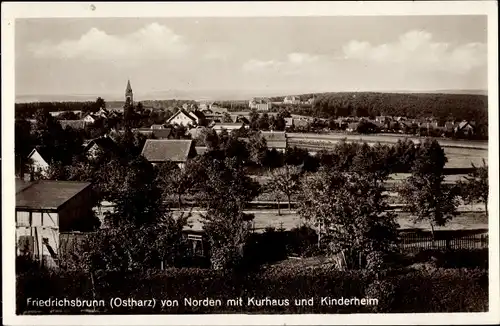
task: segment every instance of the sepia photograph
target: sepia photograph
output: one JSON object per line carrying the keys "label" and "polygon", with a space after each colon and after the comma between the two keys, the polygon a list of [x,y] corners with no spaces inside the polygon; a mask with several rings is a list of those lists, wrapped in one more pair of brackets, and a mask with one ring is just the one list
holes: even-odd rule
{"label": "sepia photograph", "polygon": [[[452,12],[453,2],[439,6],[450,11],[436,12],[433,3],[408,5],[408,12],[384,13],[391,3],[347,4],[346,14],[331,3],[322,3],[323,11],[305,3],[279,13],[293,3],[204,3],[205,13],[194,2],[179,5],[146,3],[141,14],[141,4],[67,4],[58,15],[56,3],[38,12],[19,3],[7,18],[2,4],[2,27],[9,27],[10,41],[2,32],[2,119],[3,269],[13,274],[3,280],[13,292],[8,297],[14,318],[66,318],[99,315],[99,322],[149,324],[149,317],[166,315],[199,316],[196,323],[206,323],[211,315],[219,316],[218,324],[234,323],[236,319],[227,316],[302,315],[301,323],[315,323],[308,315],[332,316],[322,321],[350,323],[350,317],[391,318],[403,314],[441,314],[420,323],[443,323],[448,313],[468,313],[491,321],[498,317],[498,273],[498,87],[497,48],[497,7],[489,1],[477,1],[476,10]],[[293,319],[273,319],[279,323],[293,323]],[[468,318],[456,317],[457,324]]]}

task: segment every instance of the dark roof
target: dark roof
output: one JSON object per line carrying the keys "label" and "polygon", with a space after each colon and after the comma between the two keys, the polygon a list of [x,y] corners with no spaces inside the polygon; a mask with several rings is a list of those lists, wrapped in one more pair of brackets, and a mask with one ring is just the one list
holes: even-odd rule
{"label": "dark roof", "polygon": [[131,83],[130,85],[130,80],[128,80],[127,83],[126,89],[126,93],[128,93],[132,92]]}
{"label": "dark roof", "polygon": [[98,146],[103,150],[108,151],[113,151],[117,149],[117,144],[109,137],[101,137],[89,141],[89,142],[85,148],[85,151],[88,151],[94,144]]}
{"label": "dark roof", "polygon": [[160,139],[167,139],[171,136],[172,130],[171,128],[165,128],[163,129],[154,129],[152,132],[155,138]]}
{"label": "dark roof", "polygon": [[353,122],[348,124],[348,129],[357,129],[357,128],[359,124],[358,122]]}
{"label": "dark roof", "polygon": [[41,180],[31,183],[27,183],[17,179],[16,182],[16,209],[57,209],[76,195],[91,185],[90,183],[86,182],[63,181],[45,180]]}
{"label": "dark roof", "polygon": [[267,141],[285,141],[286,139],[286,133],[284,132],[274,131],[276,132],[266,132],[262,131],[261,134]]}
{"label": "dark roof", "polygon": [[231,115],[231,118],[234,123],[241,122],[247,124],[251,123],[250,122],[247,117],[246,117],[242,115]]}
{"label": "dark roof", "polygon": [[191,114],[196,116],[197,117],[199,118],[197,119],[205,119],[205,116],[201,111],[195,110],[190,112]]}
{"label": "dark roof", "polygon": [[85,128],[86,122],[83,120],[59,120],[59,122],[61,126],[63,129],[67,127],[68,126],[74,129],[83,129]]}
{"label": "dark roof", "polygon": [[238,122],[236,123],[219,123],[214,125],[214,128],[219,129],[223,128],[238,127],[243,127],[244,125],[244,123],[242,122]]}
{"label": "dark roof", "polygon": [[164,162],[168,161],[177,162],[185,162],[188,158],[192,147],[193,141],[191,140],[163,139],[147,139],[142,151],[142,155],[150,162]]}
{"label": "dark roof", "polygon": [[202,155],[207,151],[207,147],[203,146],[196,146],[195,148],[197,155]]}

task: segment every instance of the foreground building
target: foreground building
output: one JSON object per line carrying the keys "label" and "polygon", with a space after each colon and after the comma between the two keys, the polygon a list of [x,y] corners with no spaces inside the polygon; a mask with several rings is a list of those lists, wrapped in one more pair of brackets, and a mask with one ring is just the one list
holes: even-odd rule
{"label": "foreground building", "polygon": [[60,236],[62,232],[88,231],[92,229],[94,225],[92,206],[92,191],[91,184],[87,182],[41,180],[34,182],[25,182],[16,178],[16,213],[15,217],[16,229],[16,256],[26,256],[39,262],[43,265],[49,267],[55,267],[59,265],[60,247]]}

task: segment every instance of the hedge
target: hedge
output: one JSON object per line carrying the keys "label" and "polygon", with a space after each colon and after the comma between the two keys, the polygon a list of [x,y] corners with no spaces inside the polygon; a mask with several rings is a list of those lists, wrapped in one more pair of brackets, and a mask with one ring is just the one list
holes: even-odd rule
{"label": "hedge", "polygon": [[[95,277],[96,290],[95,299],[104,299],[107,307],[98,309],[92,313],[117,314],[140,314],[231,313],[358,313],[381,312],[480,312],[488,310],[488,277],[487,270],[477,269],[434,269],[428,270],[400,269],[382,271],[376,274],[365,271],[339,272],[327,266],[316,268],[295,268],[275,266],[258,271],[243,273],[231,273],[206,269],[185,268],[137,273],[104,273]],[[83,312],[77,308],[41,309],[35,310],[26,306],[27,298],[68,298],[93,299],[92,283],[88,275],[80,272],[73,273],[61,272],[24,273],[17,276],[17,313],[57,314],[78,314],[92,311]],[[109,308],[109,300],[114,297],[141,299],[179,299],[179,306],[162,309],[158,303],[155,308]],[[321,297],[342,298],[366,298],[370,296],[379,300],[378,306],[333,305],[329,306],[320,304]],[[252,298],[289,299],[289,306],[246,306],[246,300]],[[202,299],[206,298],[221,299],[222,307],[190,307],[184,305],[184,298]],[[245,304],[241,307],[227,306],[226,300],[242,297]],[[314,306],[296,306],[293,300],[314,298]]]}

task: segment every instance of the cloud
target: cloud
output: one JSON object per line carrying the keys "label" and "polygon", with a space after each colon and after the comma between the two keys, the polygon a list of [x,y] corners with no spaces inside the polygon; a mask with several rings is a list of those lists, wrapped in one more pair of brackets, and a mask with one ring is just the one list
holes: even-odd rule
{"label": "cloud", "polygon": [[132,62],[136,60],[160,59],[166,57],[170,57],[181,56],[188,50],[189,46],[182,37],[174,32],[166,26],[156,23],[152,23],[132,33],[123,35],[111,35],[96,28],[92,28],[78,39],[68,40],[64,40],[58,43],[43,42],[32,44],[29,47],[34,56],[39,58],[78,59],[98,60],[115,62],[118,61],[127,61]]}
{"label": "cloud", "polygon": [[476,68],[486,65],[487,61],[487,48],[485,44],[481,43],[470,43],[457,45],[453,46],[452,44],[443,42],[437,42],[433,40],[432,34],[424,31],[413,30],[401,35],[396,42],[377,45],[373,45],[365,41],[352,40],[342,47],[345,60],[360,60],[368,63],[387,64],[400,64],[418,69],[421,69],[459,73],[467,73]]}
{"label": "cloud", "polygon": [[248,72],[259,72],[272,70],[287,74],[294,74],[309,68],[311,63],[319,61],[320,57],[316,55],[312,55],[307,53],[300,53],[297,52],[288,54],[284,60],[264,60],[252,59],[248,61],[243,64],[243,71]]}

